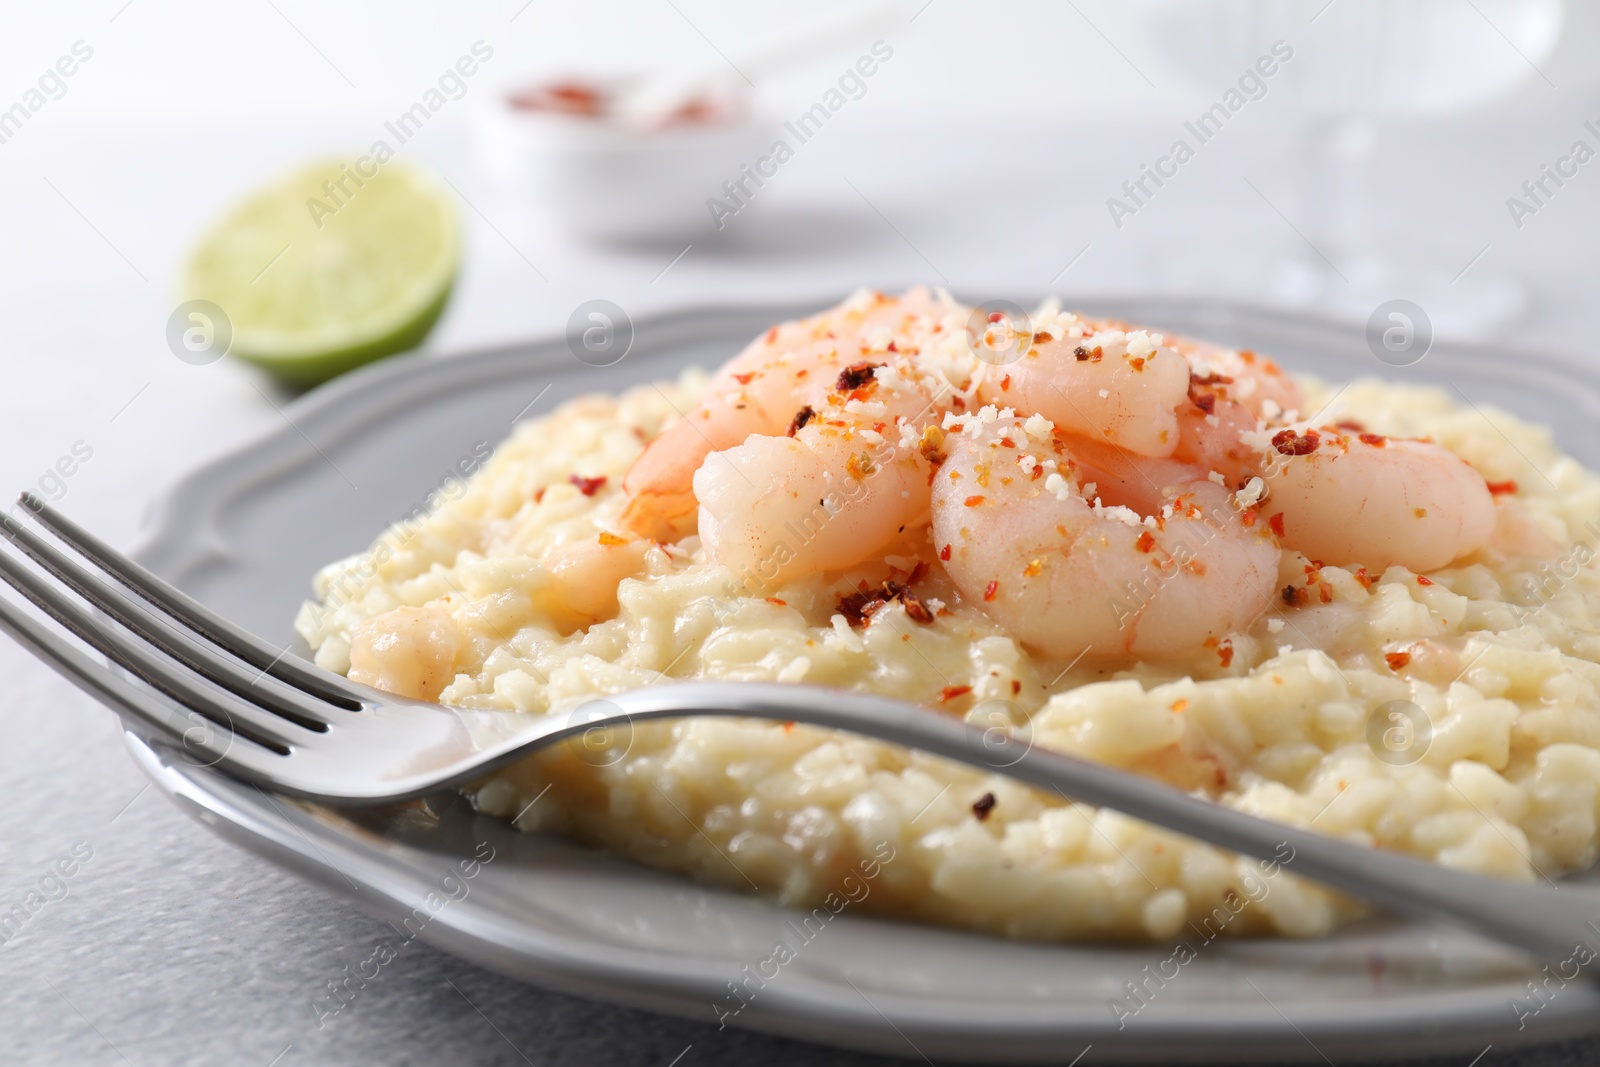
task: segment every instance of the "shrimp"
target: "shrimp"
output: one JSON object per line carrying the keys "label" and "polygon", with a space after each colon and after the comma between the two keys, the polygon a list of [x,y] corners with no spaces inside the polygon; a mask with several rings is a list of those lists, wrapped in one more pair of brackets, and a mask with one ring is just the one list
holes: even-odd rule
{"label": "shrimp", "polygon": [[865,363],[844,373],[828,395],[815,397],[794,421],[789,436],[752,435],[741,444],[715,453],[694,473],[693,491],[699,501],[698,532],[711,557],[758,589],[771,588],[805,574],[847,567],[880,553],[908,528],[919,528],[927,522],[931,463],[942,435],[931,424],[938,414],[930,396],[935,383],[900,361],[892,388],[877,381],[877,368]]}
{"label": "shrimp", "polygon": [[697,505],[692,489],[692,476],[710,454],[738,445],[750,436],[780,433],[804,403],[801,398],[814,382],[838,373],[844,354],[843,346],[836,340],[826,340],[775,353],[763,346],[747,350],[712,377],[700,404],[653,439],[625,474],[621,485],[628,498],[620,523],[631,532],[665,542],[683,534]]}
{"label": "shrimp", "polygon": [[1086,468],[1080,468],[1068,437],[1029,432],[1026,421],[986,409],[946,440],[947,458],[933,480],[931,515],[937,554],[961,595],[1025,644],[1055,658],[1070,659],[1091,650],[1098,655],[1179,656],[1246,627],[1273,602],[1281,552],[1264,522],[1249,526],[1227,489],[1209,480],[1205,471],[1167,461],[1120,455],[1105,447],[1100,459],[1114,458],[1131,470],[1153,463],[1150,482],[1131,474],[1111,486],[1112,506],[1085,498]]}
{"label": "shrimp", "polygon": [[[1011,363],[985,367],[978,381],[978,401],[1040,415],[1064,429],[1147,456],[1171,456],[1179,442],[1178,407],[1187,398],[1191,371],[1181,355],[1144,331],[1105,320],[1084,319],[1070,313],[1044,317],[1022,356]],[[977,342],[994,347],[993,329]],[[1001,343],[1011,343],[1012,335],[1006,334]]]}
{"label": "shrimp", "polygon": [[689,530],[697,505],[691,484],[695,473],[710,454],[738,445],[753,435],[783,435],[798,411],[849,364],[860,360],[881,333],[904,335],[912,322],[959,312],[936,302],[924,288],[914,288],[898,299],[873,292],[860,292],[838,306],[813,317],[774,326],[717,371],[708,384],[702,402],[652,441],[625,474],[621,487],[629,498],[621,517],[625,530],[662,541],[674,540]]}
{"label": "shrimp", "polygon": [[1288,427],[1272,435],[1268,455],[1273,461],[1263,473],[1268,495],[1262,510],[1286,545],[1328,565],[1356,564],[1379,570],[1396,564],[1418,572],[1440,568],[1488,544],[1497,526],[1497,508],[1483,476],[1453,452],[1431,441],[1390,438],[1370,433],[1347,434],[1328,426],[1320,429]]}
{"label": "shrimp", "polygon": [[1179,444],[1173,455],[1187,463],[1220,473],[1230,484],[1240,484],[1260,467],[1260,451],[1246,443],[1243,436],[1263,426],[1276,425],[1297,417],[1306,405],[1298,386],[1274,362],[1247,351],[1230,350],[1176,336],[1170,340],[1188,362],[1192,373],[1186,402],[1179,407]]}

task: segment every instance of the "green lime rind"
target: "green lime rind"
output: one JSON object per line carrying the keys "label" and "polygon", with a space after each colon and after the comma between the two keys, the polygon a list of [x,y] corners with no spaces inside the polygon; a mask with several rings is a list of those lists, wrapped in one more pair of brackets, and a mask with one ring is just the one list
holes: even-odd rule
{"label": "green lime rind", "polygon": [[298,171],[247,198],[207,232],[190,259],[182,284],[184,298],[209,300],[224,312],[232,329],[231,355],[260,367],[292,387],[310,387],[367,362],[420,345],[447,305],[459,269],[460,237],[455,205],[449,195],[423,174],[392,162],[376,166],[368,159],[364,175],[348,162],[324,161]]}
{"label": "green lime rind", "polygon": [[438,294],[433,303],[400,331],[367,343],[330,351],[290,356],[283,356],[250,351],[235,343],[229,354],[266,371],[283,384],[295,389],[310,389],[356,368],[389,356],[416,348],[426,339],[447,305],[454,289],[452,285]]}

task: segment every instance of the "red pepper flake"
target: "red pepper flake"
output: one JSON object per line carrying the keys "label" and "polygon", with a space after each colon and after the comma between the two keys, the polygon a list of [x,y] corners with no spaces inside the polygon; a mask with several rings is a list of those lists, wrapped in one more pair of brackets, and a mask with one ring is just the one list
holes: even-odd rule
{"label": "red pepper flake", "polygon": [[1324,582],[1318,584],[1319,596],[1322,603],[1331,603],[1333,596],[1333,590],[1330,584]]}
{"label": "red pepper flake", "polygon": [[967,405],[965,399],[958,394],[951,396],[951,405],[953,410],[959,414],[965,412]]}
{"label": "red pepper flake", "polygon": [[892,580],[887,580],[877,589],[865,589],[839,598],[837,608],[851,626],[857,628],[864,627],[870,618],[890,602],[899,600],[905,608],[907,615],[915,621],[924,624],[931,623],[934,617],[933,613],[922,600],[911,593],[906,585]]}
{"label": "red pepper flake", "polygon": [[843,392],[851,392],[874,380],[876,368],[883,365],[867,362],[852,364],[840,373],[836,383],[836,390]]}
{"label": "red pepper flake", "polygon": [[592,496],[607,483],[607,476],[586,477],[576,474],[571,474],[568,480],[573,485],[585,496]]}
{"label": "red pepper flake", "polygon": [[1370,590],[1374,582],[1368,573],[1365,567],[1361,567],[1356,571],[1354,576],[1359,583],[1366,589]]}
{"label": "red pepper flake", "polygon": [[1268,520],[1268,524],[1274,534],[1281,538],[1284,536],[1284,528],[1283,513],[1279,512],[1272,515]]}
{"label": "red pepper flake", "polygon": [[1424,575],[1417,575],[1417,584],[1425,586],[1431,586],[1435,584],[1431,579]]}
{"label": "red pepper flake", "polygon": [[980,821],[985,821],[997,804],[997,800],[993,792],[986,792],[970,806],[974,816]]}
{"label": "red pepper flake", "polygon": [[1036,344],[1041,344],[1048,343],[1054,340],[1053,335],[1048,332],[1041,331],[1034,333],[1032,340]]}
{"label": "red pepper flake", "polygon": [[1008,374],[1002,378],[1000,385],[1002,391],[1009,391],[1011,380],[1011,376]]}
{"label": "red pepper flake", "polygon": [[542,486],[533,493],[533,499],[536,504],[542,502],[542,499],[546,492],[548,487]]}
{"label": "red pepper flake", "polygon": [[1008,436],[1000,438],[1000,444],[1005,447],[1010,448],[1015,448],[1016,445],[1014,440]]}
{"label": "red pepper flake", "polygon": [[1293,429],[1286,429],[1275,434],[1271,440],[1273,447],[1283,455],[1300,456],[1314,452],[1320,445],[1320,435],[1314,429],[1308,429],[1302,434],[1297,434]]}
{"label": "red pepper flake", "polygon": [[998,580],[991,580],[986,587],[983,596],[983,600],[987,602],[993,600],[998,592]]}
{"label": "red pepper flake", "polygon": [[1147,553],[1151,552],[1155,545],[1155,540],[1152,534],[1147,530],[1143,530],[1139,535],[1135,543],[1138,550],[1143,553]]}
{"label": "red pepper flake", "polygon": [[907,579],[906,584],[908,587],[916,584],[925,578],[930,569],[929,565],[925,561],[919,560],[914,566]]}
{"label": "red pepper flake", "polygon": [[624,545],[629,543],[628,539],[606,531],[602,531],[598,537],[598,543],[604,546],[617,546]]}
{"label": "red pepper flake", "polygon": [[1407,666],[1411,661],[1412,657],[1410,653],[1401,651],[1397,652],[1386,653],[1384,657],[1389,667],[1393,671],[1398,671]]}
{"label": "red pepper flake", "polygon": [[765,339],[766,343],[770,344],[775,341],[778,335],[778,327],[775,325],[770,327]]}
{"label": "red pepper flake", "polygon": [[1514,494],[1518,491],[1518,484],[1513,480],[1508,480],[1497,482],[1486,482],[1486,486],[1492,495]]}
{"label": "red pepper flake", "polygon": [[949,561],[951,557],[952,547],[950,544],[946,544],[941,549],[939,553],[939,559],[942,561]]}
{"label": "red pepper flake", "polygon": [[815,417],[815,411],[812,406],[806,405],[799,410],[793,418],[788,428],[787,436],[793,437]]}
{"label": "red pepper flake", "polygon": [[964,506],[969,507],[975,507],[981,505],[986,498],[982,495],[975,495],[966,497],[964,501]]}
{"label": "red pepper flake", "polygon": [[747,385],[756,375],[752,372],[748,373],[737,373],[731,376],[741,385]]}
{"label": "red pepper flake", "polygon": [[1293,606],[1303,602],[1304,592],[1291,584],[1284,587],[1281,592],[1281,599],[1288,605]]}
{"label": "red pepper flake", "polygon": [[1189,397],[1190,401],[1201,411],[1207,415],[1213,415],[1216,397],[1212,394],[1201,394],[1191,390]]}
{"label": "red pepper flake", "polygon": [[1019,694],[1023,684],[1018,680],[1013,679],[1011,683],[1011,691],[1014,696]]}
{"label": "red pepper flake", "polygon": [[1246,527],[1253,527],[1257,519],[1257,511],[1254,509],[1246,509],[1241,514],[1241,522]]}
{"label": "red pepper flake", "polygon": [[1219,645],[1218,650],[1220,665],[1224,668],[1229,667],[1233,657],[1234,651],[1231,641],[1225,641]]}
{"label": "red pepper flake", "polygon": [[1381,435],[1368,432],[1363,432],[1358,435],[1358,439],[1362,442],[1373,447],[1385,447],[1388,439]]}
{"label": "red pepper flake", "polygon": [[950,685],[941,689],[938,699],[942,702],[945,702],[956,699],[971,692],[973,688],[969,685]]}
{"label": "red pepper flake", "polygon": [[772,597],[768,597],[764,600],[774,605],[782,607],[787,606],[787,602],[780,598]]}
{"label": "red pepper flake", "polygon": [[1090,357],[1090,352],[1086,347],[1079,345],[1073,349],[1073,354],[1078,361],[1087,361]]}

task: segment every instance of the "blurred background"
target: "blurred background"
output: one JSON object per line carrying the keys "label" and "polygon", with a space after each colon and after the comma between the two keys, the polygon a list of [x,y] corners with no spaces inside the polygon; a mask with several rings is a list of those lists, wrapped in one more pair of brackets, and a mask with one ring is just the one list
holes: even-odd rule
{"label": "blurred background", "polygon": [[[313,158],[357,155],[384,139],[400,159],[448,182],[464,230],[459,282],[425,348],[442,353],[559,332],[580,303],[606,298],[633,316],[692,303],[838,298],[857,285],[943,284],[969,300],[1163,292],[1296,308],[1361,324],[1386,299],[1414,300],[1440,333],[1582,352],[1593,329],[1592,283],[1600,169],[1572,156],[1578,141],[1598,149],[1600,6],[1551,0],[990,2],[750,4],[719,0],[334,4],[279,0],[215,6],[194,0],[108,0],[9,8],[0,37],[0,108],[22,101],[63,56],[93,52],[0,135],[0,194],[8,206],[0,284],[7,364],[29,399],[8,414],[0,465],[5,485],[30,484],[78,439],[98,442],[71,489],[80,514],[126,544],[140,516],[95,513],[95,486],[159,483],[279,419],[286,392],[235,359],[199,367],[175,359],[164,337],[185,256],[230,204]],[[469,77],[449,79],[425,122],[393,126],[467,56],[487,54]],[[724,190],[782,139],[793,150],[737,200]],[[604,115],[559,114],[574,89],[609,91]],[[690,108],[674,130],[663,117],[674,104]]]}

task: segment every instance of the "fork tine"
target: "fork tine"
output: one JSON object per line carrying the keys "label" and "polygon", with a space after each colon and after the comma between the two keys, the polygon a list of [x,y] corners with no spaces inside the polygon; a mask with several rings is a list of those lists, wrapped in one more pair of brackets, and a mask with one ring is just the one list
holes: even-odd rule
{"label": "fork tine", "polygon": [[0,533],[8,537],[18,548],[88,602],[187,667],[249,701],[314,730],[327,729],[328,704],[262,672],[244,668],[136,599],[8,515],[0,513]]}
{"label": "fork tine", "polygon": [[[153,731],[167,740],[185,743],[185,729],[180,724],[188,722],[182,709],[116,675],[66,642],[9,600],[0,597],[0,627],[40,659],[86,693],[116,710],[123,718]],[[218,746],[212,743],[208,752],[219,756]],[[205,747],[210,742],[208,737],[194,743]]]}
{"label": "fork tine", "polygon": [[[197,765],[218,767],[258,781],[270,782],[279,754],[256,746],[246,738],[217,727],[157,693],[142,688],[87,657],[8,600],[0,596],[0,628],[86,694],[111,708],[128,726],[146,734],[147,738],[174,750]],[[196,729],[201,724],[213,725],[213,729]]]}
{"label": "fork tine", "polygon": [[119,630],[99,626],[87,608],[79,606],[8,553],[0,552],[0,578],[86,643],[185,706],[266,747],[286,752],[290,744],[302,742],[308,733],[287,720],[245,702],[169,660],[143,642]]}
{"label": "fork tine", "polygon": [[108,545],[50,507],[30,491],[22,493],[20,501],[42,525],[92,563],[150,603],[245,662],[285,682],[347,710],[360,710],[364,699],[362,693],[337,676],[288,654],[227,620]]}

